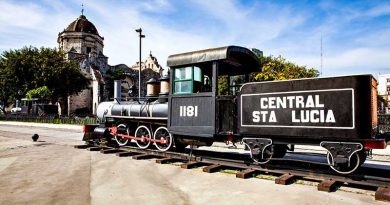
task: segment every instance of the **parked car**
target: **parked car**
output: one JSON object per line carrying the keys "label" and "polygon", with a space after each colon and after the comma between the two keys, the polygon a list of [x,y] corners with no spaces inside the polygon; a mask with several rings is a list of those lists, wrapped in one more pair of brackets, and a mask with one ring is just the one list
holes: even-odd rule
{"label": "parked car", "polygon": [[16,107],[11,109],[11,113],[14,113],[21,112],[21,108],[20,107]]}

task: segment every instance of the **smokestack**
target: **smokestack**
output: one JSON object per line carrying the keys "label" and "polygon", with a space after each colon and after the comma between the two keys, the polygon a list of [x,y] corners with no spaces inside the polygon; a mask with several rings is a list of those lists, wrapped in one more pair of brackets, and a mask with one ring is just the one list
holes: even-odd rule
{"label": "smokestack", "polygon": [[121,80],[114,80],[114,101],[118,102],[119,104],[121,101]]}

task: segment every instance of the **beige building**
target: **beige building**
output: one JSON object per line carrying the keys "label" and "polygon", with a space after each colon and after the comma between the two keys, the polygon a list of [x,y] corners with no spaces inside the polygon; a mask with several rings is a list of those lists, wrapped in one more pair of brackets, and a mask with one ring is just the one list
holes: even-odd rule
{"label": "beige building", "polygon": [[388,103],[386,104],[382,104],[379,108],[379,110],[386,114],[390,114],[390,74],[380,74],[378,77],[378,95],[382,96]]}
{"label": "beige building", "polygon": [[[96,114],[97,105],[102,101],[109,100],[113,97],[112,89],[113,85],[112,79],[110,79],[110,75],[118,70],[126,74],[126,80],[131,85],[138,87],[138,75],[139,63],[129,67],[124,64],[113,66],[108,65],[108,58],[103,54],[104,42],[104,37],[100,36],[100,35],[94,24],[89,21],[84,15],[80,15],[77,19],[71,22],[63,31],[58,34],[57,42],[60,49],[64,50],[68,59],[78,61],[81,71],[91,82],[88,88],[75,95],[69,96],[68,99],[68,115],[79,114],[84,113]],[[163,71],[156,58],[150,54],[145,61],[141,63],[142,72],[141,73],[142,80],[141,85],[141,96],[144,96],[146,86],[145,83],[150,77],[160,77]]]}

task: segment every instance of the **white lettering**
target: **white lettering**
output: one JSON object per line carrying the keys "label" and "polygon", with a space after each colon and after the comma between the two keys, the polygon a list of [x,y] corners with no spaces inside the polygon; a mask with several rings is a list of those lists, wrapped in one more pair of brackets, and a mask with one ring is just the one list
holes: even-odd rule
{"label": "white lettering", "polygon": [[260,122],[260,115],[259,117],[260,113],[259,111],[254,111],[252,114],[253,118],[253,122]]}
{"label": "white lettering", "polygon": [[280,108],[284,108],[284,109],[287,107],[286,104],[287,106],[286,102],[287,104],[286,97],[281,98],[279,97],[275,100],[277,100],[277,108],[279,109]]}
{"label": "white lettering", "polygon": [[292,122],[295,123],[299,123],[300,121],[300,120],[296,118],[296,113],[294,109],[292,112]]}
{"label": "white lettering", "polygon": [[293,100],[296,98],[293,96],[287,96],[287,100],[289,101],[289,108],[293,108]]}
{"label": "white lettering", "polygon": [[314,101],[312,95],[308,95],[308,97],[306,101],[306,108],[314,108],[315,106]]}
{"label": "white lettering", "polygon": [[268,100],[268,98],[261,98],[260,101],[260,105],[261,109],[267,109],[268,107],[266,104],[266,103]]}
{"label": "white lettering", "polygon": [[260,111],[260,113],[262,116],[262,122],[266,122],[266,117],[268,113],[268,111]]}
{"label": "white lettering", "polygon": [[269,109],[275,109],[276,108],[275,103],[276,98],[274,97],[269,97],[268,100],[268,105]]}
{"label": "white lettering", "polygon": [[319,95],[315,95],[315,101],[316,107],[320,108],[324,107],[324,104],[320,104],[319,97]]}
{"label": "white lettering", "polygon": [[322,123],[326,122],[324,120],[324,110],[320,110],[320,122]]}
{"label": "white lettering", "polygon": [[179,106],[179,116],[182,117],[193,117],[193,116],[197,117],[198,115],[198,106]]}
{"label": "white lettering", "polygon": [[271,111],[269,119],[269,122],[277,122],[276,116],[274,111]]}
{"label": "white lettering", "polygon": [[326,123],[335,123],[336,121],[332,110],[328,110],[326,118]]}
{"label": "white lettering", "polygon": [[301,122],[304,123],[310,122],[310,111],[308,110],[301,110]]}
{"label": "white lettering", "polygon": [[317,116],[319,115],[319,111],[317,110],[312,110],[310,114],[310,122],[313,123],[318,123],[319,122],[319,118],[314,115],[318,115]]}
{"label": "white lettering", "polygon": [[296,96],[296,108],[304,108],[304,97],[302,96]]}

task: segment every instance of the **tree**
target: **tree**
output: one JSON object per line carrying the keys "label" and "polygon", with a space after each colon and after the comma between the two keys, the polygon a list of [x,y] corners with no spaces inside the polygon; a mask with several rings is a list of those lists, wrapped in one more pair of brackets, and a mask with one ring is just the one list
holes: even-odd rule
{"label": "tree", "polygon": [[50,100],[53,93],[52,90],[51,92],[47,86],[43,86],[38,88],[30,90],[26,93],[26,98],[30,100],[34,98],[38,98],[43,101],[45,101]]}
{"label": "tree", "polygon": [[300,66],[290,62],[281,56],[276,57],[270,56],[265,57],[259,56],[259,59],[262,66],[262,71],[255,75],[255,81],[262,81],[283,80],[305,78],[318,77],[319,73],[317,69],[311,68],[306,68],[306,66]]}
{"label": "tree", "polygon": [[[270,56],[264,57],[261,52],[255,52],[260,62],[260,66],[262,67],[262,71],[257,73],[252,73],[249,77],[250,81],[262,81],[283,80],[305,78],[318,77],[319,73],[315,68],[306,68],[306,66],[300,66],[290,62],[281,56],[276,57]],[[218,92],[221,96],[221,94],[227,94],[229,89],[229,84],[227,76],[218,76]]]}
{"label": "tree", "polygon": [[2,89],[0,93],[0,99],[7,107],[13,101],[22,97],[30,90],[36,89],[45,85],[52,92],[50,101],[55,102],[60,102],[63,113],[66,113],[67,109],[67,97],[70,95],[76,94],[89,86],[89,81],[80,71],[76,62],[66,60],[65,53],[56,49],[48,48],[43,48],[38,49],[33,47],[25,47],[21,49],[5,51],[0,55],[0,85]]}

